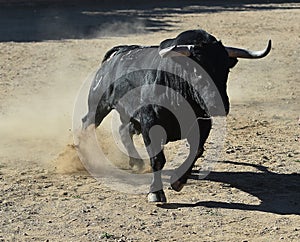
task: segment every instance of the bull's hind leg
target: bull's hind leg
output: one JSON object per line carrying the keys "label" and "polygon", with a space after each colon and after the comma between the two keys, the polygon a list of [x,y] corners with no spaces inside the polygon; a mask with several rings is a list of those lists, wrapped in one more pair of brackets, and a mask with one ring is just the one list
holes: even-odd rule
{"label": "bull's hind leg", "polygon": [[199,132],[195,131],[194,133],[192,129],[187,139],[188,142],[190,146],[190,151],[189,155],[182,165],[175,170],[170,180],[172,189],[176,191],[180,192],[186,183],[187,183],[188,177],[191,173],[193,167],[198,158],[203,154],[204,149],[204,145],[209,135],[211,128],[211,120],[209,119],[200,119],[196,122],[198,122],[198,126],[200,133],[200,141],[197,133]]}
{"label": "bull's hind leg", "polygon": [[130,159],[129,162],[130,167],[134,169],[135,170],[139,171],[143,170],[144,166],[144,162],[141,158],[135,147],[133,140],[133,135],[136,134],[136,131],[132,123],[122,123],[119,129],[121,140],[128,153]]}
{"label": "bull's hind leg", "polygon": [[162,180],[161,173],[166,161],[162,148],[162,138],[161,133],[153,131],[153,127],[157,124],[156,116],[154,111],[150,106],[142,108],[141,117],[141,129],[145,145],[147,149],[150,159],[153,175],[153,179],[150,186],[150,190],[148,194],[148,202],[166,202],[166,198],[163,189],[163,185]]}

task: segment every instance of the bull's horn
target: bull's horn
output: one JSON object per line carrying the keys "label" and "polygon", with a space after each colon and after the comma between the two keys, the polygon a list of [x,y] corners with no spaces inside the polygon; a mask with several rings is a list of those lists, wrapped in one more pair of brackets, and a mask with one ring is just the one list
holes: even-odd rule
{"label": "bull's horn", "polygon": [[253,59],[262,58],[266,56],[267,56],[271,49],[271,40],[269,40],[268,45],[264,50],[260,51],[250,51],[248,50],[231,47],[225,47],[225,48],[228,53],[229,57],[244,58],[249,58]]}
{"label": "bull's horn", "polygon": [[159,55],[164,58],[165,57],[185,56],[190,56],[191,54],[191,52],[190,51],[193,46],[194,45],[176,45],[172,46],[162,49],[159,51]]}

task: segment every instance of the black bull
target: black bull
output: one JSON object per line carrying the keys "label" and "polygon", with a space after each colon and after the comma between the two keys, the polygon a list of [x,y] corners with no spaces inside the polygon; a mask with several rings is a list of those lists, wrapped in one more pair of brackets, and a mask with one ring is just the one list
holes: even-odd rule
{"label": "black bull", "polygon": [[151,184],[148,200],[152,202],[165,202],[166,198],[164,194],[161,173],[166,160],[161,146],[170,141],[174,141],[187,138],[190,148],[190,153],[181,166],[175,170],[171,178],[171,186],[176,191],[181,191],[195,162],[202,154],[204,150],[204,144],[210,132],[212,124],[211,117],[216,115],[223,116],[227,115],[229,111],[229,101],[226,90],[229,69],[235,66],[238,58],[260,58],[266,56],[271,48],[271,41],[264,51],[250,51],[224,46],[211,35],[202,30],[191,30],[179,34],[176,38],[164,40],[159,46],[116,46],[106,53],[102,64],[95,76],[89,92],[88,103],[89,111],[83,120],[83,130],[93,123],[97,127],[113,108],[119,112],[121,122],[120,133],[122,141],[130,156],[130,165],[141,169],[144,164],[134,146],[131,136],[141,133],[150,158],[153,175],[153,180]]}

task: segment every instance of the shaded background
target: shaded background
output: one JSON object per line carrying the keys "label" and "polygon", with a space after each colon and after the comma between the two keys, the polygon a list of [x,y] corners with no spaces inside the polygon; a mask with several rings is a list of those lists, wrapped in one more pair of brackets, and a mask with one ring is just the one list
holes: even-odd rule
{"label": "shaded background", "polygon": [[[279,3],[296,3],[300,1],[288,1],[272,0],[252,1],[248,0],[223,2],[223,1],[186,1],[139,1],[133,0],[129,1],[115,0],[108,1],[108,0],[101,1],[91,0],[86,1],[70,0],[61,1],[53,0],[34,0],[30,1],[18,0],[9,1],[5,0],[0,0],[0,42],[13,41],[22,42],[51,40],[72,39],[95,38],[107,36],[119,36],[131,34],[143,33],[149,31],[155,31],[168,30],[172,28],[172,23],[166,23],[162,18],[175,14],[203,13],[208,12],[264,10],[284,9],[289,7],[277,5]],[[278,3],[272,7],[271,3]]]}

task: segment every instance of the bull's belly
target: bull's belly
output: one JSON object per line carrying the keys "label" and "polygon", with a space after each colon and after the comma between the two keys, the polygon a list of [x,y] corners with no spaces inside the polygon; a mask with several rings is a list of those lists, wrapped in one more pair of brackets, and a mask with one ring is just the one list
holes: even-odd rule
{"label": "bull's belly", "polygon": [[[180,123],[177,119],[174,114],[173,114],[168,110],[164,109],[166,110],[160,110],[155,118],[155,126],[157,125],[163,129],[166,135],[166,140],[164,141],[165,143],[180,140],[186,138],[186,136],[183,131],[184,131],[183,127],[181,127]],[[131,122],[137,134],[141,133],[141,129],[142,129],[140,122],[140,113],[137,113],[132,119],[131,117]]]}
{"label": "bull's belly", "polygon": [[[136,112],[133,114],[128,113],[126,109],[121,109],[117,110],[123,118],[126,117],[125,120],[130,120],[131,126],[133,133],[138,134],[142,133],[143,128],[150,129],[149,125],[154,126],[156,125],[159,126],[164,130],[166,138],[165,143],[180,140],[187,138],[193,132],[193,128],[197,125],[197,117],[202,117],[204,113],[202,109],[197,113],[198,110],[194,109],[194,113],[192,117],[186,116],[184,114],[184,110],[180,110],[175,112],[169,110],[163,107],[159,107],[154,114],[149,120],[151,120],[148,127],[141,127],[140,119],[141,115],[140,111]],[[145,115],[151,115],[146,113]]]}

